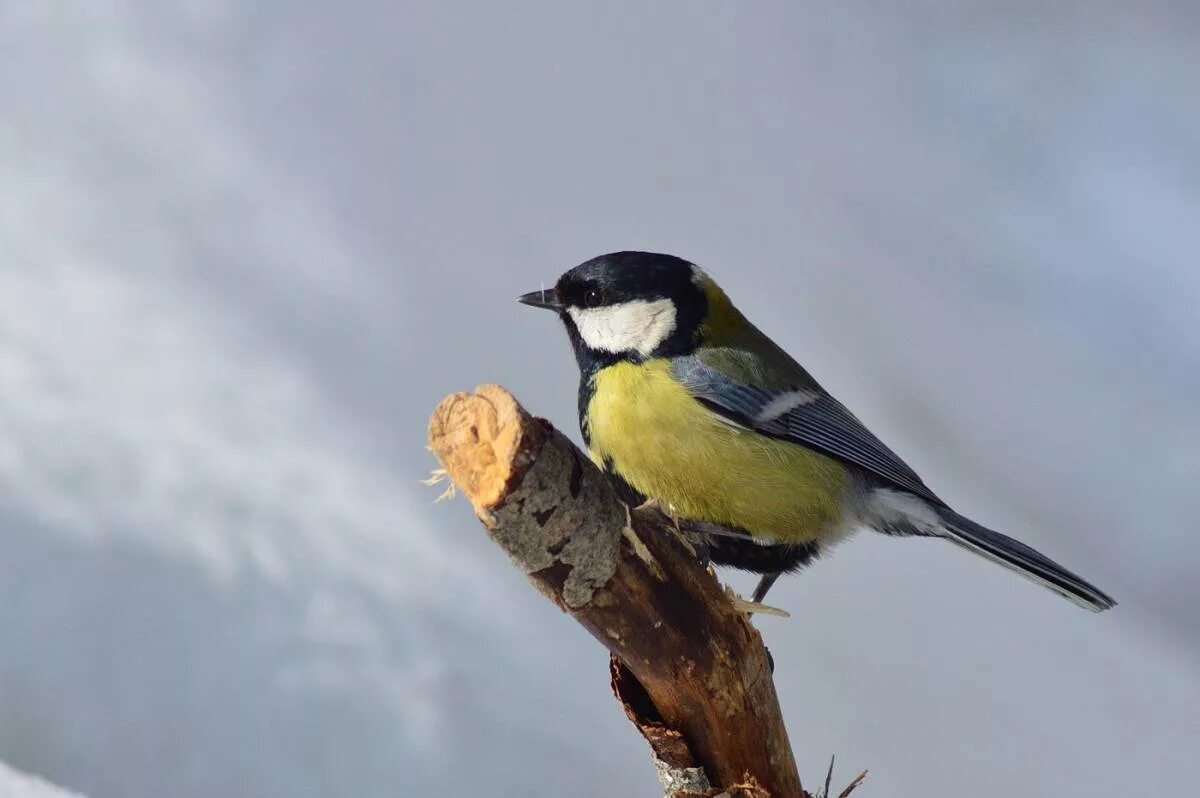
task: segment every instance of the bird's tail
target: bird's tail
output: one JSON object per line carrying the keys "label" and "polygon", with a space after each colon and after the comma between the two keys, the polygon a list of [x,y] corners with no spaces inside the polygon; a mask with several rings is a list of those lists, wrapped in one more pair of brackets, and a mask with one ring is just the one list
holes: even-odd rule
{"label": "bird's tail", "polygon": [[947,508],[938,508],[937,512],[942,521],[940,532],[946,539],[987,558],[1057,593],[1088,610],[1099,612],[1115,606],[1116,602],[1109,596],[1085,580],[1077,576],[1023,543],[987,528]]}

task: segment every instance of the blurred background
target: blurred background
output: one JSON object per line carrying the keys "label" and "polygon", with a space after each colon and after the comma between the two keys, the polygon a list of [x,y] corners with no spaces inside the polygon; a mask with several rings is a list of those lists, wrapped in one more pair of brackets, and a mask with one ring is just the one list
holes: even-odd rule
{"label": "blurred background", "polygon": [[[742,307],[961,510],[1038,547],[1118,597],[1118,609],[1097,617],[951,546],[862,536],[772,593],[792,619],[761,618],[802,774],[815,786],[835,752],[842,781],[870,767],[869,796],[1183,795],[1200,741],[1200,266],[1199,11],[1183,2],[939,3],[655,2],[237,3],[232,1],[37,3],[0,3],[0,760],[96,798],[459,794],[608,796],[658,794],[647,751],[609,695],[604,652],[532,589],[482,533],[463,499],[434,505],[424,423],[443,394],[497,380],[576,438],[576,369],[556,321],[512,302],[596,253],[631,248],[673,252],[707,267]],[[743,591],[754,577],[726,574]]]}

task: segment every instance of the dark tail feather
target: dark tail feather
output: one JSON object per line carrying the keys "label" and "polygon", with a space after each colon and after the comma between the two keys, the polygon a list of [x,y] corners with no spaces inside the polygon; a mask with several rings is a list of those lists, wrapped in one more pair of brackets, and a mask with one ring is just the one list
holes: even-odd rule
{"label": "dark tail feather", "polygon": [[1063,596],[1078,605],[1094,612],[1099,612],[1115,606],[1116,602],[1104,592],[1050,560],[1032,548],[1016,540],[982,526],[946,508],[939,508],[938,512],[944,521],[945,537],[963,547],[981,555]]}

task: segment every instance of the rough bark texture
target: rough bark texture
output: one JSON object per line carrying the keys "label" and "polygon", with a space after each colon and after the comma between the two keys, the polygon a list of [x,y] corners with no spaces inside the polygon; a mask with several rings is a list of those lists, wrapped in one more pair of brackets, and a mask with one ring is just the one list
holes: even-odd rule
{"label": "rough bark texture", "polygon": [[440,404],[429,423],[429,445],[473,505],[488,532],[541,592],[570,614],[612,653],[613,690],[651,747],[667,796],[729,796],[733,798],[793,798],[804,795],[775,692],[768,656],[758,632],[733,604],[712,573],[700,565],[687,543],[659,513],[629,510],[590,460],[546,421],[531,417],[499,386],[483,386],[474,394],[453,394]]}

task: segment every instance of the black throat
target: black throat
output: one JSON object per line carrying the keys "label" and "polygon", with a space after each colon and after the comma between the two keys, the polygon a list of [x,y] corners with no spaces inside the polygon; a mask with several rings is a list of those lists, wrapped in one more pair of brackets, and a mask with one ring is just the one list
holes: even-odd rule
{"label": "black throat", "polygon": [[[555,291],[560,316],[568,333],[580,373],[578,407],[581,429],[590,446],[590,435],[587,425],[587,409],[595,390],[595,377],[601,370],[622,362],[639,364],[651,359],[684,356],[695,351],[702,324],[708,312],[708,298],[696,279],[696,271],[689,262],[673,256],[648,252],[624,251],[600,256],[583,263],[564,274],[556,284]],[[675,309],[675,326],[671,333],[648,355],[637,349],[614,352],[588,347],[568,309],[618,305],[627,302],[651,302],[670,299]]]}

